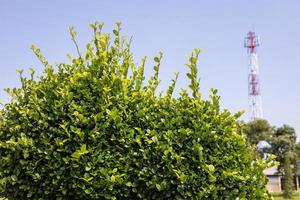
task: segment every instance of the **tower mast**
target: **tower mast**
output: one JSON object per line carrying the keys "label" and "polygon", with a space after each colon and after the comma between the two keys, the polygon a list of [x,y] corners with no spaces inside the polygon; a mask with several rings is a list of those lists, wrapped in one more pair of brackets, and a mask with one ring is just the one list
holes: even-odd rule
{"label": "tower mast", "polygon": [[260,41],[258,36],[255,35],[255,32],[251,31],[249,31],[246,38],[245,37],[244,46],[247,50],[249,59],[248,71],[249,69],[248,80],[248,87],[249,107],[250,121],[261,118],[263,117],[261,99],[260,89],[259,72],[259,68],[257,55],[256,50],[257,52],[257,48],[260,44]]}

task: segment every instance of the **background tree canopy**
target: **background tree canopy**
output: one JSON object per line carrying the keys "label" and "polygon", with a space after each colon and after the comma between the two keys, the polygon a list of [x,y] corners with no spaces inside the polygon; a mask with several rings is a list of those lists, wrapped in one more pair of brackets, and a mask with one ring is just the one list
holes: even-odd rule
{"label": "background tree canopy", "polygon": [[[291,163],[295,166],[294,168],[297,172],[299,166],[298,162],[300,155],[300,143],[296,143],[296,133],[294,128],[288,125],[284,125],[280,127],[271,126],[267,120],[261,119],[256,119],[258,120],[251,121],[247,123],[241,123],[240,127],[243,127],[241,131],[245,133],[247,137],[247,141],[248,145],[253,145],[256,149],[257,153],[261,156],[265,154],[272,154],[276,155],[276,159],[279,163],[278,170],[281,173],[283,173],[284,164],[285,160],[285,156],[287,153],[291,155],[287,156],[295,160]],[[261,147],[259,146],[261,141],[263,141],[268,144]],[[299,171],[295,174],[300,174]]]}
{"label": "background tree canopy", "polygon": [[246,126],[244,126],[244,132],[247,136],[247,141],[249,144],[256,145],[261,141],[264,141],[271,137],[273,129],[267,121],[263,119],[256,119],[258,120],[251,121],[246,124]]}
{"label": "background tree canopy", "polygon": [[191,97],[184,88],[177,99],[172,97],[176,82],[177,74],[165,94],[156,95],[156,89],[159,83],[158,75],[162,53],[155,57],[154,75],[145,83],[144,69],[146,58],[138,65],[133,62],[133,57],[130,51],[130,44],[120,36],[120,23],[113,31],[113,35],[102,33],[102,24],[95,23],[90,26],[94,32],[94,39],[87,44],[85,54],[81,53],[75,40],[76,33],[71,27],[70,32],[78,53],[78,57],[74,58],[70,57],[71,63],[62,63],[54,68],[49,64],[36,47],[31,47],[38,58],[45,66],[44,74],[35,80],[33,69],[30,79],[21,75],[22,88],[6,89],[12,97],[11,102],[5,105],[0,114],[0,194],[9,199],[219,199],[268,199],[269,195],[265,189],[266,178],[262,171],[269,164],[258,159],[254,159],[254,151],[248,147],[244,136],[237,131],[237,119],[240,114],[233,115],[227,110],[221,110],[216,90],[212,89],[209,100],[202,99],[197,76],[197,61],[200,50],[194,50],[187,65],[190,72],[186,74],[190,81]]}
{"label": "background tree canopy", "polygon": [[[284,197],[291,199],[292,195],[295,188],[294,183],[295,177],[300,176],[300,143],[296,143],[296,134],[295,129],[288,125],[284,125],[281,127],[276,128],[271,126],[266,120],[262,119],[258,119],[247,123],[241,123],[240,127],[243,127],[244,132],[247,136],[248,145],[253,146],[256,150],[257,155],[262,158],[270,155],[271,154],[276,155],[276,159],[279,163],[277,173],[284,176]],[[260,145],[263,140],[266,145],[260,147]]]}

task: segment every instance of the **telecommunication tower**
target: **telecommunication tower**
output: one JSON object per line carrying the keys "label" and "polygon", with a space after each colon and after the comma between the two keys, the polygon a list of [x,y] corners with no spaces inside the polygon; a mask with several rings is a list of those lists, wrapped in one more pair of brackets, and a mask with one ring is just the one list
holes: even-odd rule
{"label": "telecommunication tower", "polygon": [[259,68],[257,54],[256,52],[257,48],[260,44],[260,37],[256,36],[254,31],[249,31],[244,41],[244,47],[248,49],[247,50],[249,58],[249,63],[248,68],[249,72],[248,77],[248,85],[249,107],[250,120],[252,121],[253,120],[258,119],[263,117],[261,99],[260,89],[259,72]]}

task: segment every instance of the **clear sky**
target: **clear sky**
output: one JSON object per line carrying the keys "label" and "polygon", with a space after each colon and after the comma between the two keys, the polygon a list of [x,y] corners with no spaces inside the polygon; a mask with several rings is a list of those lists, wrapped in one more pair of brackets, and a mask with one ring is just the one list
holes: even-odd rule
{"label": "clear sky", "polygon": [[[286,124],[295,127],[300,138],[300,34],[300,0],[294,0],[208,0],[153,0],[149,1],[133,0],[53,0],[49,1],[35,0],[0,0],[0,100],[6,103],[8,98],[3,89],[7,87],[15,87],[20,85],[17,69],[35,68],[39,74],[43,69],[30,49],[31,44],[35,44],[52,64],[67,61],[66,53],[76,54],[68,33],[68,25],[77,27],[79,45],[84,48],[85,42],[91,38],[91,31],[88,27],[89,23],[96,21],[105,22],[105,31],[111,31],[114,27],[114,22],[122,21],[123,34],[133,37],[132,49],[137,63],[146,54],[149,58],[146,74],[150,76],[153,62],[150,58],[154,56],[161,50],[164,54],[160,76],[162,82],[159,89],[164,90],[170,82],[174,72],[180,72],[177,90],[181,87],[186,87],[188,83],[185,74],[187,70],[184,65],[187,60],[185,56],[195,48],[203,49],[199,61],[199,75],[201,79],[202,92],[206,97],[211,87],[217,88],[222,98],[222,106],[234,112],[248,108],[247,82],[248,64],[246,49],[243,48],[243,38],[254,25],[256,33],[260,35],[262,43],[258,50],[263,108],[264,117],[273,125],[279,126]],[[248,119],[247,113],[241,119]]]}

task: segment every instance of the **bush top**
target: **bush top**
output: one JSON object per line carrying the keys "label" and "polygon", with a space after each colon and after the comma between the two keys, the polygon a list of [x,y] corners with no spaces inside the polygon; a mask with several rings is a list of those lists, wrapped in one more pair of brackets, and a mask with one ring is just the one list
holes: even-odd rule
{"label": "bush top", "polygon": [[145,83],[144,69],[147,58],[143,58],[140,65],[135,64],[130,49],[130,43],[120,36],[120,24],[117,23],[112,35],[102,33],[103,24],[95,23],[90,26],[95,34],[93,40],[86,45],[86,52],[82,55],[75,40],[76,32],[70,27],[71,37],[79,54],[76,58],[70,57],[71,64],[61,63],[56,68],[52,67],[36,47],[32,46],[33,51],[45,67],[44,75],[34,80],[34,69],[28,79],[21,75],[22,88],[6,89],[13,99],[0,111],[0,194],[9,199],[182,199],[265,199],[270,198],[265,188],[266,178],[262,171],[268,164],[259,160],[253,160],[253,151],[247,147],[244,136],[237,131],[236,121],[240,113],[233,115],[227,110],[220,109],[218,91],[212,88],[210,97],[207,101],[201,97],[199,80],[197,76],[197,61],[200,50],[195,49],[189,59],[187,76],[190,81],[191,95],[183,88],[178,98],[172,97],[178,75],[172,81],[165,94],[156,95],[156,89],[159,83],[158,76],[162,53],[155,57],[154,75]]}

